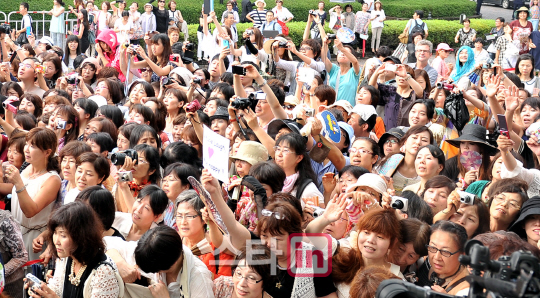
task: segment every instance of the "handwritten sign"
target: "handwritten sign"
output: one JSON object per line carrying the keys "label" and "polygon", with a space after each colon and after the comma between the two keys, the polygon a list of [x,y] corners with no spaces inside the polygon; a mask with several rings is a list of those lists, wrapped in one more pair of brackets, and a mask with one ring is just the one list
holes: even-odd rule
{"label": "handwritten sign", "polygon": [[222,182],[228,181],[228,167],[229,151],[230,141],[226,138],[214,132],[206,126],[204,126],[203,147],[203,167],[209,170],[212,175]]}

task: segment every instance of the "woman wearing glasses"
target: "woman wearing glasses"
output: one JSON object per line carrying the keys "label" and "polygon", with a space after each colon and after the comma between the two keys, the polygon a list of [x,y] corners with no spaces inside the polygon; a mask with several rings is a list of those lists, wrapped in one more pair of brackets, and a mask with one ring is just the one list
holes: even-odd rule
{"label": "woman wearing glasses", "polygon": [[[273,285],[274,277],[270,274],[271,252],[267,246],[259,244],[254,244],[250,247],[243,248],[239,253],[235,259],[235,265],[232,269],[232,276],[220,276],[214,280],[214,294],[216,298],[231,298],[235,297],[254,298],[272,298],[265,290],[265,289]],[[263,253],[248,255],[248,249],[252,251],[256,250]]]}
{"label": "woman wearing glasses", "polygon": [[431,235],[429,244],[427,244],[428,256],[420,267],[417,273],[418,280],[415,285],[422,286],[428,286],[435,291],[452,295],[460,295],[457,293],[466,293],[469,287],[469,283],[464,279],[468,274],[467,266],[462,265],[459,261],[459,256],[463,254],[464,247],[467,240],[467,233],[464,227],[458,224],[448,221],[441,220],[435,223],[431,228]]}
{"label": "woman wearing glasses", "polygon": [[518,217],[522,206],[529,198],[527,194],[527,190],[529,186],[526,182],[520,179],[512,178],[507,178],[493,183],[489,192],[490,200],[488,204],[490,216],[490,231],[495,232],[501,230],[507,230]]}
{"label": "woman wearing glasses", "polygon": [[[215,278],[222,276],[232,276],[230,263],[234,260],[233,252],[220,251],[218,255],[214,255],[215,249],[222,246],[223,236],[210,238],[217,233],[221,233],[214,222],[210,219],[202,201],[194,190],[189,190],[181,193],[176,201],[176,226],[178,229],[178,233],[182,239],[183,245],[190,249],[192,253],[202,261],[212,273]],[[207,225],[210,229],[207,233]]]}

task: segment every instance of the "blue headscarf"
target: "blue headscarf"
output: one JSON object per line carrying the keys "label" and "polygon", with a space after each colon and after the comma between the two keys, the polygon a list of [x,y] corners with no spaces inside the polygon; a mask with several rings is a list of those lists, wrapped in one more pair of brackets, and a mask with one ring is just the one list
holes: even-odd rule
{"label": "blue headscarf", "polygon": [[[462,46],[458,51],[456,55],[456,60],[455,67],[450,76],[453,81],[457,83],[457,81],[463,77],[464,75],[468,75],[471,71],[473,71],[475,66],[474,53],[471,47],[467,46]],[[462,65],[461,64],[459,60],[459,55],[462,50],[466,50],[468,54],[468,57],[466,62]]]}

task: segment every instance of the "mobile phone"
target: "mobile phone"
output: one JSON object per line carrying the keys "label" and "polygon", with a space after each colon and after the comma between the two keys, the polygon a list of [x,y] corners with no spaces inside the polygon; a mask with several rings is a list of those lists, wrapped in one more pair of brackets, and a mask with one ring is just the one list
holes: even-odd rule
{"label": "mobile phone", "polygon": [[502,135],[504,135],[508,138],[510,138],[506,119],[505,115],[499,114],[497,114],[498,121],[499,125],[499,130]]}
{"label": "mobile phone", "polygon": [[244,76],[246,75],[246,70],[243,66],[233,65],[232,68],[232,73],[235,74],[241,75]]}
{"label": "mobile phone", "polygon": [[223,38],[222,43],[225,48],[229,48],[230,47],[229,40],[225,39],[224,40]]}
{"label": "mobile phone", "polygon": [[41,283],[42,281],[34,275],[30,273],[29,272],[26,276],[26,280],[25,283],[28,284],[28,289],[30,289],[31,290],[36,288],[41,289]]}
{"label": "mobile phone", "polygon": [[389,71],[394,72],[397,70],[397,66],[394,64],[386,64],[385,69],[385,70]]}
{"label": "mobile phone", "polygon": [[29,36],[32,34],[32,27],[30,26],[28,27],[26,27],[26,35]]}

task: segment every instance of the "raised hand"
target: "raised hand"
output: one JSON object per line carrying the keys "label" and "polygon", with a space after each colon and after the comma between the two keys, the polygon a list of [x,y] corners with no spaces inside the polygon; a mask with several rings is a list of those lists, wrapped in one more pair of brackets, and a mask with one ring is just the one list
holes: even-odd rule
{"label": "raised hand", "polygon": [[322,216],[330,222],[334,222],[340,219],[347,206],[347,202],[345,194],[338,195],[336,194],[328,203],[324,212]]}
{"label": "raised hand", "polygon": [[514,111],[518,108],[519,104],[519,89],[514,85],[505,90],[505,105],[507,110],[510,111]]}
{"label": "raised hand", "polygon": [[496,96],[501,79],[499,75],[495,75],[497,76],[490,76],[487,80],[488,82],[486,86],[486,95],[487,97],[491,97]]}

